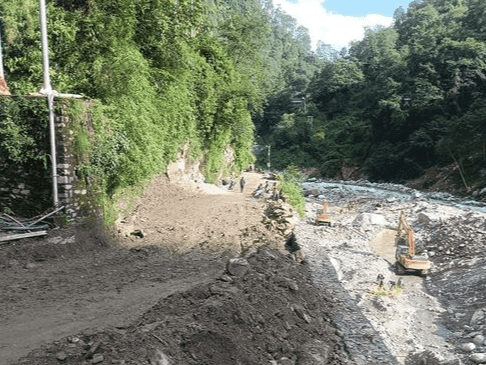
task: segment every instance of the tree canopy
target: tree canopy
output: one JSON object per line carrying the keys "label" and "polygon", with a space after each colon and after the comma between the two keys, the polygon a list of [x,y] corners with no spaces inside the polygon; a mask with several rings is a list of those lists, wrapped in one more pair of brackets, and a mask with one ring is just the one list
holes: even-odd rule
{"label": "tree canopy", "polygon": [[[362,167],[370,179],[402,181],[422,175],[427,168],[440,164],[456,163],[462,171],[468,168],[469,184],[486,184],[486,138],[485,133],[486,117],[484,113],[486,64],[486,42],[484,19],[486,2],[478,0],[425,0],[411,2],[406,12],[402,7],[395,11],[393,25],[387,28],[383,27],[367,28],[363,40],[352,43],[346,51],[338,53],[321,43],[316,51],[318,68],[304,90],[307,102],[307,112],[288,107],[279,118],[270,113],[266,118],[270,126],[264,131],[267,144],[282,145],[283,139],[292,140],[280,152],[280,156],[296,156],[307,167],[322,167],[324,172],[332,176],[343,163],[353,163]],[[306,127],[297,122],[291,127],[301,131],[290,131],[282,138],[282,122],[291,117],[298,121],[313,118],[313,130],[303,134]],[[311,138],[317,135],[322,139]]]}
{"label": "tree canopy", "polygon": [[[283,168],[292,163],[305,167],[321,167],[325,174],[333,176],[342,164],[351,163],[362,167],[370,179],[402,181],[418,176],[431,166],[455,162],[462,171],[469,170],[464,183],[472,184],[486,177],[485,79],[486,75],[486,2],[479,0],[424,0],[411,2],[407,10],[397,8],[392,26],[367,28],[363,39],[340,51],[321,41],[313,51],[307,30],[269,0],[53,0],[48,2],[48,22],[52,81],[54,89],[66,93],[82,93],[91,100],[90,116],[82,121],[75,135],[86,136],[91,128],[96,134],[84,154],[84,173],[104,176],[107,193],[141,181],[164,169],[182,147],[188,148],[193,155],[204,159],[205,174],[210,179],[223,169],[228,148],[234,151],[235,158],[232,170],[239,171],[254,161],[254,145],[272,146],[272,167]],[[0,3],[1,29],[6,77],[12,93],[22,95],[39,90],[42,82],[42,69],[37,0],[5,0]],[[17,160],[24,158],[9,137],[9,133],[27,146],[31,143],[21,122],[13,126],[15,118],[6,112],[8,117],[0,129],[5,138],[0,147]],[[267,153],[258,154],[260,165],[266,165]],[[17,109],[11,104],[4,111]]]}

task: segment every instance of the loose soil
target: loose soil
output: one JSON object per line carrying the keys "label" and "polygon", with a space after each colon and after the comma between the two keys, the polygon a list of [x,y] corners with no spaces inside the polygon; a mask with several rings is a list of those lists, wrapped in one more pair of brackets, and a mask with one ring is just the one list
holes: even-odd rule
{"label": "loose soil", "polygon": [[[262,223],[266,203],[253,198],[251,194],[262,180],[262,174],[246,173],[247,182],[245,192],[208,189],[203,185],[170,182],[166,176],[160,176],[147,187],[143,196],[136,201],[133,210],[119,223],[118,242],[113,243],[92,223],[51,231],[47,238],[21,240],[0,246],[0,292],[0,364],[89,364],[93,363],[134,364],[310,364],[314,361],[324,361],[329,364],[348,364],[340,331],[335,328],[328,314],[336,311],[325,291],[317,290],[311,283],[308,267],[291,260],[283,250],[283,236]],[[244,276],[224,275],[227,258],[243,252],[250,268]]]}

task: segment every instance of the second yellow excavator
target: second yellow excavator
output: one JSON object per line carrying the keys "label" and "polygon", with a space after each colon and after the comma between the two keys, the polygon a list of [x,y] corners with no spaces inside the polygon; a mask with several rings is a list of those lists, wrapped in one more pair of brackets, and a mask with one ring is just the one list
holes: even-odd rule
{"label": "second yellow excavator", "polygon": [[415,245],[413,231],[410,225],[409,225],[402,210],[399,216],[399,221],[397,231],[398,231],[395,237],[395,242],[396,248],[395,255],[396,261],[395,265],[398,275],[402,275],[408,272],[418,273],[422,276],[425,276],[433,265],[426,255],[418,256],[415,255]]}

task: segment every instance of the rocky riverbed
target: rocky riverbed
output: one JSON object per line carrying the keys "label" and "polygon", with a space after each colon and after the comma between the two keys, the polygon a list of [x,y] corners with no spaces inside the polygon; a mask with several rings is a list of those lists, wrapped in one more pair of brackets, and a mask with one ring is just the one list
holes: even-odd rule
{"label": "rocky riverbed", "polygon": [[[348,351],[357,364],[399,363],[412,364],[463,364],[486,363],[486,348],[484,343],[486,299],[486,269],[484,253],[486,242],[486,211],[480,203],[462,201],[446,194],[425,194],[399,185],[362,183],[357,185],[347,183],[311,181],[304,184],[307,197],[307,218],[295,229],[295,239],[311,268],[315,282],[327,287],[331,286],[343,311],[335,320],[343,332]],[[418,253],[427,253],[435,266],[425,279],[414,275],[397,276],[394,266],[394,237],[400,211],[404,212],[414,230]],[[333,226],[317,226],[314,219],[322,209],[325,203]],[[384,277],[382,289],[377,284],[378,274]],[[390,288],[401,279],[404,288]]]}

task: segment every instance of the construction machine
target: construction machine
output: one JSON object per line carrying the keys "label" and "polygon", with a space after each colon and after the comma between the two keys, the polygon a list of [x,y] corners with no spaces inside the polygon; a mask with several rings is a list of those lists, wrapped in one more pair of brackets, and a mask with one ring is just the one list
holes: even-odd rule
{"label": "construction machine", "polygon": [[426,255],[418,256],[420,255],[415,255],[415,247],[413,231],[410,225],[409,225],[403,212],[401,210],[399,217],[397,232],[395,239],[396,250],[395,254],[396,262],[395,266],[398,275],[402,275],[408,272],[418,273],[423,276],[427,274],[429,269],[433,266],[431,262]]}
{"label": "construction machine", "polygon": [[315,221],[316,225],[325,225],[332,226],[332,223],[330,215],[328,213],[328,203],[324,203],[322,207],[322,210],[318,211]]}

